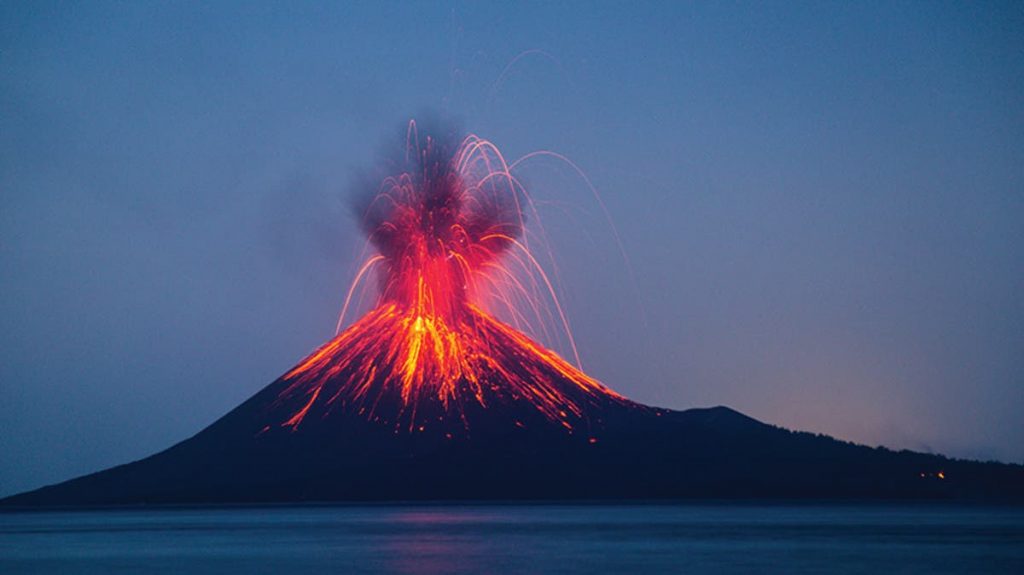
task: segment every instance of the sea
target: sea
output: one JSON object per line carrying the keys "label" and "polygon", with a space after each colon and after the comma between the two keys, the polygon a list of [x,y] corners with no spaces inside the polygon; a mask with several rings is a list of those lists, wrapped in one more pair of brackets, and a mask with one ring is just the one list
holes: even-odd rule
{"label": "sea", "polygon": [[26,573],[265,574],[424,574],[719,573],[882,573],[886,574],[997,573],[1024,574],[1024,508],[962,505],[705,503],[629,505],[588,504],[386,505],[134,509],[61,512],[0,512],[0,573],[7,575]]}

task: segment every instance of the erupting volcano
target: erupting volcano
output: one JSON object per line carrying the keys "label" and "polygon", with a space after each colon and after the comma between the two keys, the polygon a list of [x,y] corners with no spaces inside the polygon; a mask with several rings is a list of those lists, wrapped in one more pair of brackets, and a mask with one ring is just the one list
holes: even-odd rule
{"label": "erupting volcano", "polygon": [[[336,336],[278,379],[195,436],[146,459],[1,500],[2,506],[59,506],[194,503],[447,499],[653,499],[705,497],[1024,499],[1024,467],[952,460],[939,456],[866,447],[766,425],[725,407],[676,411],[631,402],[583,373],[554,282],[541,261],[549,251],[527,228],[528,217],[540,219],[529,196],[495,145],[474,135],[460,139],[422,134],[410,123],[401,155],[361,198],[354,212],[368,239],[363,261],[345,298]],[[341,332],[347,313],[367,303],[365,314]],[[575,365],[548,348],[560,346],[575,359]]]}
{"label": "erupting volcano", "polygon": [[377,272],[380,294],[375,308],[283,377],[287,385],[267,415],[281,417],[262,430],[269,433],[276,426],[294,430],[312,420],[328,418],[337,412],[349,412],[404,432],[444,433],[446,437],[472,432],[470,413],[493,406],[517,406],[516,410],[498,409],[486,416],[500,418],[511,413],[510,425],[524,426],[541,416],[571,432],[589,425],[589,414],[608,405],[633,405],[515,328],[492,317],[492,308],[526,329],[548,328],[555,318],[571,342],[568,325],[548,276],[523,238],[528,198],[496,146],[473,135],[458,142],[425,134],[422,140],[413,122],[409,128],[401,170],[387,177],[356,211],[364,232],[377,253],[364,263],[345,301],[344,315],[364,275]]}

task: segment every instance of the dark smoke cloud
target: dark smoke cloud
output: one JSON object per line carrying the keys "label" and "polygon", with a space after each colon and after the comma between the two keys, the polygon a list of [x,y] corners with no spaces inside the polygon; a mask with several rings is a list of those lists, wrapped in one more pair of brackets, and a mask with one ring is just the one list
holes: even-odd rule
{"label": "dark smoke cloud", "polygon": [[486,147],[471,154],[476,159],[461,170],[457,160],[465,148],[467,134],[455,121],[427,113],[422,120],[405,123],[386,149],[375,168],[362,174],[357,181],[353,195],[353,213],[367,238],[387,260],[392,273],[404,261],[415,261],[422,256],[441,257],[449,253],[462,253],[475,263],[479,264],[497,257],[512,244],[506,239],[484,238],[497,233],[514,239],[522,236],[525,217],[522,208],[526,197],[509,177],[491,173],[487,167],[500,165],[500,158]]}

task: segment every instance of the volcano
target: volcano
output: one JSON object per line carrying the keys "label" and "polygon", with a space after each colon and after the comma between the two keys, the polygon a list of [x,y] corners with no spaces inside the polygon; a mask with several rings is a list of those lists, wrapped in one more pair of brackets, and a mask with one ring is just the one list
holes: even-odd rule
{"label": "volcano", "polygon": [[[940,456],[866,447],[767,425],[725,407],[677,411],[638,404],[613,391],[537,340],[562,328],[569,349],[576,355],[567,320],[525,224],[533,203],[492,143],[473,136],[458,140],[420,136],[411,123],[402,153],[376,187],[358,202],[356,213],[373,253],[362,265],[345,299],[339,326],[359,290],[376,289],[376,303],[361,317],[274,382],[195,436],[146,459],[1,500],[3,506],[55,506],[395,500],[426,500],[758,498],[896,498],[1024,500],[1024,466],[951,460]],[[360,282],[376,273],[375,287]]]}

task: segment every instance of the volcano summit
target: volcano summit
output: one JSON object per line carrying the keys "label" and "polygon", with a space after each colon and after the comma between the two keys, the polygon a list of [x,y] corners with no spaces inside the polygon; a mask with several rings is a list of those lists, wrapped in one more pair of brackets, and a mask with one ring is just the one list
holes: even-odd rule
{"label": "volcano summit", "polygon": [[362,265],[346,297],[339,328],[350,307],[376,291],[372,309],[269,386],[195,436],[149,458],[3,500],[4,506],[38,506],[437,499],[645,499],[707,497],[1024,499],[1024,467],[950,460],[940,456],[875,449],[766,425],[724,407],[679,412],[637,404],[612,391],[540,343],[539,339],[560,337],[575,356],[575,346],[552,282],[532,248],[539,242],[526,231],[527,216],[536,214],[531,200],[494,144],[473,136],[459,140],[422,135],[410,124],[403,152],[355,210],[373,253]]}
{"label": "volcano summit", "polygon": [[[529,248],[524,226],[527,197],[495,146],[472,135],[458,142],[426,136],[421,142],[414,122],[409,128],[402,163],[356,209],[368,241],[378,252],[365,262],[346,299],[343,317],[361,278],[371,269],[378,273],[379,295],[375,309],[281,378],[287,384],[267,410],[270,421],[261,433],[283,428],[292,432],[313,420],[331,419],[336,412],[362,418],[400,433],[442,433],[447,439],[472,433],[476,416],[487,419],[513,417],[504,423],[524,426],[540,417],[571,431],[588,423],[587,413],[611,404],[626,405],[626,401],[514,327],[495,319],[487,309],[503,312],[520,327],[547,326],[557,315],[569,336],[568,326],[547,275]],[[556,312],[545,315],[544,300],[551,301]],[[505,406],[491,415],[490,406]]]}

